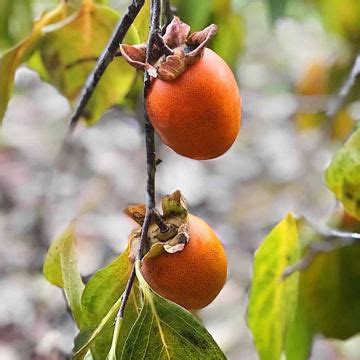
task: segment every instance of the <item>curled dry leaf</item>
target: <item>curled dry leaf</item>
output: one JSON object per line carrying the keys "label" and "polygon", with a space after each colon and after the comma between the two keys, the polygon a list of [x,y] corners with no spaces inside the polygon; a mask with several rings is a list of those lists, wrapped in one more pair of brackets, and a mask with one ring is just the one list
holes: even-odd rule
{"label": "curled dry leaf", "polygon": [[[149,250],[145,256],[146,257],[150,257],[159,255],[163,252],[174,253],[183,250],[189,240],[188,227],[188,218],[187,205],[185,200],[178,190],[171,194],[165,196],[162,201],[163,213],[162,219],[167,226],[167,230],[162,232],[153,218],[151,221],[148,232],[148,242]],[[129,257],[131,261],[134,261],[140,245],[141,228],[133,230],[129,237],[130,251]],[[142,226],[145,214],[145,205],[141,204],[130,206],[125,210],[125,213]]]}
{"label": "curled dry leaf", "polygon": [[175,48],[180,47],[185,43],[190,32],[190,26],[182,22],[181,22],[179,18],[175,16],[171,22],[167,27],[165,33],[163,37],[164,43],[170,47],[171,48]]}
{"label": "curled dry leaf", "polygon": [[144,204],[136,204],[138,205],[134,205],[127,207],[124,211],[124,213],[127,215],[140,225],[142,225],[144,221],[145,217],[146,208]]}
{"label": "curled dry leaf", "polygon": [[[175,80],[185,71],[187,67],[199,60],[203,55],[205,47],[208,42],[217,32],[217,26],[213,24],[198,32],[190,33],[190,26],[182,22],[178,17],[174,16],[172,21],[167,27],[164,36],[159,35],[159,40],[168,50],[168,54],[162,56],[159,54],[155,59],[153,64],[146,63],[146,54],[147,48],[146,44],[136,45],[120,45],[120,50],[125,60],[131,65],[137,69],[141,69],[148,72],[152,77],[167,81]],[[157,43],[154,49],[156,54],[159,53],[159,47]]]}

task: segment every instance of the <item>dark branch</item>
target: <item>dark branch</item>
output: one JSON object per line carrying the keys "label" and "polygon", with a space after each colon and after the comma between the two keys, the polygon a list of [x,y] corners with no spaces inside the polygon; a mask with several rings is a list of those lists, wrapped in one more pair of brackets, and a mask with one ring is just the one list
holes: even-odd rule
{"label": "dark branch", "polygon": [[117,322],[119,318],[123,318],[126,305],[130,295],[136,276],[135,268],[135,264],[133,264],[132,270],[124,291],[122,295],[122,299],[120,307],[117,314],[115,318],[115,323]]}
{"label": "dark branch", "polygon": [[360,241],[360,233],[355,233],[347,232],[326,228],[316,229],[317,233],[321,235],[326,238],[325,240],[315,241],[308,246],[306,255],[299,261],[293,265],[288,267],[283,274],[283,279],[289,276],[295,272],[303,270],[310,266],[319,254],[328,252],[348,246]]}
{"label": "dark branch", "polygon": [[154,210],[153,215],[153,217],[160,230],[161,233],[164,233],[169,231],[169,227],[163,220],[161,216],[158,211]]}
{"label": "dark branch", "polygon": [[108,44],[99,59],[94,69],[88,77],[85,85],[80,95],[79,100],[71,117],[68,133],[71,134],[76,126],[90,98],[107,67],[113,59],[118,49],[119,45],[122,41],[131,25],[138,14],[143,5],[145,0],[132,0],[132,2],[129,6],[126,12],[118,24]]}
{"label": "dark branch", "polygon": [[[147,248],[149,226],[154,217],[155,207],[155,183],[156,161],[154,129],[147,114],[146,103],[146,99],[151,83],[150,75],[145,71],[144,80],[144,92],[143,92],[145,112],[145,121],[144,125],[145,131],[147,169],[146,206],[146,211],[144,220],[141,231],[140,244],[136,258],[136,260],[141,260]],[[151,20],[150,34],[149,36],[146,59],[146,63],[152,63],[154,59],[152,52],[160,26],[160,17],[161,7],[160,0],[152,0],[150,12]],[[135,270],[133,266],[131,275],[128,280],[125,291],[122,296],[122,301],[115,322],[122,318],[125,310],[126,304],[130,295],[135,278]]]}

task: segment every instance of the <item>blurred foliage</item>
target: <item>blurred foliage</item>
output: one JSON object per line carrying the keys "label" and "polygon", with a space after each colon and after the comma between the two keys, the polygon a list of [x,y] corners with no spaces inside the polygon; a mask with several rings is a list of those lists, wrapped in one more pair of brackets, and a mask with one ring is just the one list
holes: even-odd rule
{"label": "blurred foliage", "polygon": [[150,0],[145,0],[144,4],[138,15],[135,19],[134,23],[134,27],[137,29],[140,42],[141,43],[142,43],[146,42],[148,38],[149,28],[150,8]]}
{"label": "blurred foliage", "polygon": [[305,96],[322,95],[326,94],[328,87],[328,68],[324,62],[320,60],[315,60],[307,66],[303,75],[299,82],[296,85],[296,92],[300,94]]}
{"label": "blurred foliage", "polygon": [[0,2],[0,50],[8,48],[12,46],[19,41],[30,32],[33,18],[32,4],[32,0],[13,0],[11,1],[5,0]]}
{"label": "blurred foliage", "polygon": [[286,6],[287,4],[287,0],[267,0],[269,10],[270,18],[273,23],[279,18],[283,17],[285,14]]}
{"label": "blurred foliage", "polygon": [[311,322],[318,332],[327,337],[346,340],[360,331],[360,264],[359,260],[360,254],[360,245],[349,246],[326,253],[319,254],[311,265],[302,272],[301,277],[302,284],[304,305],[308,314]]}
{"label": "blurred foliage", "polygon": [[[106,45],[119,18],[119,13],[105,6],[95,4],[91,1],[84,1],[76,14],[60,23],[43,29],[44,33],[39,49],[44,66],[48,74],[47,80],[51,83],[72,102],[75,100],[86,80],[88,75],[94,67],[97,59]],[[121,100],[128,93],[136,75],[136,71],[127,65],[123,58],[118,58],[110,64],[101,79],[84,112],[83,116],[89,125],[95,123],[104,111]],[[131,27],[124,41],[131,44],[140,42],[135,28]]]}
{"label": "blurred foliage", "polygon": [[240,11],[234,5],[234,1],[230,0],[190,0],[186,1],[176,0],[172,2],[176,9],[176,13],[185,23],[190,24],[192,31],[198,31],[212,23],[218,24],[218,32],[211,42],[209,46],[222,57],[234,69],[235,69],[239,55],[243,49],[245,44],[245,23]]}
{"label": "blurred foliage", "polygon": [[329,30],[334,32],[342,36],[355,46],[358,50],[359,46],[360,36],[360,2],[357,0],[314,0],[320,12],[322,20]]}
{"label": "blurred foliage", "polygon": [[[29,59],[28,65],[38,72],[43,79],[54,85],[71,102],[75,101],[88,76],[108,41],[119,18],[119,14],[111,8],[97,4],[91,0],[82,0],[59,5],[55,10],[43,14],[41,18],[35,22],[31,34],[11,50],[4,53],[0,59],[0,73],[4,75],[0,79],[0,118],[2,119],[12,92],[15,73],[18,66]],[[89,125],[98,121],[102,113],[111,106],[119,103],[129,91],[136,75],[136,71],[127,65],[123,59],[116,59],[107,69],[84,112],[83,117]],[[124,41],[132,44],[140,42],[135,27],[131,27]]]}
{"label": "blurred foliage", "polygon": [[342,203],[347,212],[354,217],[360,220],[360,129],[358,129],[350,138],[335,156],[326,171],[325,176],[327,186],[332,190],[335,195]]}
{"label": "blurred foliage", "polygon": [[39,20],[34,22],[33,28],[30,34],[15,47],[1,55],[0,62],[0,125],[4,115],[13,90],[15,71],[20,64],[26,61],[34,50],[39,45],[42,35],[42,29],[47,25],[58,21],[64,18],[67,14],[67,10],[65,5],[62,4],[53,10],[45,13],[43,15]]}

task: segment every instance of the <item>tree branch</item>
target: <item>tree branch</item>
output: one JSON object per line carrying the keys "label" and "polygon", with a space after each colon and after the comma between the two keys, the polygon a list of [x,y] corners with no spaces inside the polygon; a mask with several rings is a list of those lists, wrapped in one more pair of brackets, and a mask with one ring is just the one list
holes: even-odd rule
{"label": "tree branch", "polygon": [[333,99],[329,101],[326,111],[326,115],[331,118],[337,114],[343,105],[346,98],[349,94],[354,85],[357,78],[360,74],[360,55],[358,55],[355,60],[354,64],[351,70],[350,74],[345,82],[341,88],[339,94]]}
{"label": "tree branch", "polygon": [[[146,99],[151,83],[151,79],[149,74],[145,71],[144,78],[144,85],[143,96],[145,113],[144,117],[145,121],[144,125],[145,131],[146,157],[147,165],[147,174],[146,197],[145,201],[146,211],[144,220],[141,231],[140,243],[137,255],[135,260],[141,260],[147,248],[149,226],[154,218],[155,208],[155,183],[156,161],[155,144],[154,129],[147,114],[146,103]],[[150,32],[147,49],[146,62],[151,64],[154,60],[153,49],[156,41],[160,26],[161,0],[151,0],[150,19]],[[133,264],[132,271],[127,283],[126,287],[122,296],[122,302],[115,320],[115,329],[117,329],[118,322],[122,320],[126,306],[128,300],[135,280],[135,269]],[[114,331],[114,336],[118,335],[118,332]]]}
{"label": "tree branch", "polygon": [[307,252],[303,258],[293,265],[288,267],[283,274],[283,278],[286,278],[295,272],[303,270],[310,266],[319,254],[328,252],[348,246],[360,241],[360,233],[345,232],[333,229],[325,228],[320,229],[316,229],[317,233],[328,239],[326,240],[321,240],[312,242],[307,248]]}
{"label": "tree branch", "polygon": [[122,41],[131,25],[138,14],[143,5],[145,0],[132,0],[132,1],[127,10],[127,11],[119,22],[118,25],[105,49],[101,55],[94,69],[88,77],[85,85],[81,92],[80,96],[70,121],[68,132],[70,136],[79,121],[79,119],[96,87],[107,67],[113,59],[118,49],[119,45]]}
{"label": "tree branch", "polygon": [[171,21],[173,16],[173,12],[171,8],[170,1],[168,0],[162,0],[162,25],[163,25],[165,29],[166,27]]}

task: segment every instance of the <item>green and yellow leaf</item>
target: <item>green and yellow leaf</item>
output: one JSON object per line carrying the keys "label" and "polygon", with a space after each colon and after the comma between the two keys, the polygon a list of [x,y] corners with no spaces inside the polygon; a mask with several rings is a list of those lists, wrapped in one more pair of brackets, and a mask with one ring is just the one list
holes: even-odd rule
{"label": "green and yellow leaf", "polygon": [[[84,325],[83,333],[89,333],[90,337],[82,346],[80,355],[84,355],[85,350],[90,348],[94,359],[104,359],[104,354],[107,354],[110,348],[114,327],[114,321],[115,315],[120,305],[119,299],[124,291],[126,284],[131,272],[132,265],[128,258],[129,250],[127,249],[107,266],[97,272],[89,281],[84,290],[81,302],[83,311]],[[136,284],[135,284],[128,302],[126,308],[117,344],[117,351],[121,353],[124,343],[132,325],[138,316],[140,306],[139,291]],[[88,329],[98,329],[94,337],[94,332]],[[81,358],[77,352],[75,359]],[[99,330],[99,324],[102,324],[100,332]],[[115,306],[114,311],[110,310]],[[107,321],[103,322],[104,318]]]}
{"label": "green and yellow leaf", "polygon": [[252,333],[258,354],[261,360],[279,360],[284,348],[287,335],[294,318],[297,304],[298,292],[299,274],[294,274],[285,280],[282,277],[284,270],[299,259],[300,253],[300,249],[297,225],[294,216],[289,213],[268,235],[264,240],[255,255],[253,270],[252,288],[249,301],[248,312],[248,323]]}
{"label": "green and yellow leaf", "polygon": [[59,237],[54,240],[50,247],[44,263],[43,272],[49,282],[64,289],[65,294],[71,310],[78,327],[81,327],[82,322],[81,298],[84,287],[78,268],[75,246],[76,239],[75,224],[71,223],[68,227]]}
{"label": "green and yellow leaf", "polygon": [[325,172],[325,178],[326,184],[336,197],[341,202],[348,213],[359,220],[360,220],[360,129],[357,129],[352,135],[345,144],[338,152]]}
{"label": "green and yellow leaf", "polygon": [[0,58],[0,125],[5,114],[14,86],[14,79],[16,70],[22,63],[26,61],[33,51],[38,46],[42,36],[42,29],[46,26],[62,19],[66,16],[67,13],[65,4],[60,4],[57,8],[44,14],[40,19],[34,22],[32,31],[26,38],[13,48],[2,54]]}
{"label": "green and yellow leaf", "polygon": [[[47,27],[40,48],[42,62],[49,76],[49,80],[70,102],[74,102],[83,86],[89,74],[93,69],[98,58],[106,46],[113,31],[119,19],[119,14],[109,7],[97,4],[90,0],[84,0],[78,12],[71,17],[57,24]],[[83,118],[89,126],[98,121],[102,113],[110,107],[120,102],[129,91],[136,75],[136,71],[121,58],[115,58],[107,68],[84,111]],[[140,42],[135,27],[131,27],[124,41],[131,44]]]}
{"label": "green and yellow leaf", "polygon": [[122,353],[120,359],[129,360],[142,358],[147,359],[169,359],[184,360],[190,359],[197,360],[226,359],[224,355],[209,333],[207,331],[191,313],[179,306],[157,295],[146,283],[140,272],[139,263],[137,263],[136,273],[142,290],[144,295],[144,303],[139,316],[133,326],[127,339]]}

